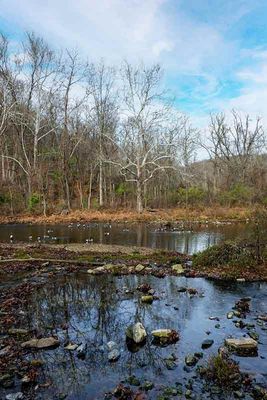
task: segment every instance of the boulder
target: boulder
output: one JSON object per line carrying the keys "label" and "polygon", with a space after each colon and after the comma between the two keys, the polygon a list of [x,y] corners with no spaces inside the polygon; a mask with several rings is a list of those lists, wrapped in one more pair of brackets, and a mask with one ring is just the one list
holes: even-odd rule
{"label": "boulder", "polygon": [[153,343],[156,344],[163,346],[170,344],[176,343],[179,339],[179,335],[178,334],[175,330],[167,329],[159,329],[151,332],[151,333],[153,337]]}
{"label": "boulder", "polygon": [[22,347],[25,348],[42,349],[55,347],[59,346],[60,343],[59,340],[53,337],[46,337],[48,338],[35,339],[35,338],[21,344]]}
{"label": "boulder", "polygon": [[172,265],[172,268],[171,266],[173,272],[174,272],[178,275],[182,274],[184,273],[184,269],[182,265],[180,264],[174,264],[176,265]]}
{"label": "boulder", "polygon": [[238,353],[239,354],[249,355],[251,354],[253,355],[257,353],[258,345],[257,341],[251,338],[229,338],[225,340],[225,344],[229,349]]}
{"label": "boulder", "polygon": [[126,331],[126,336],[130,339],[134,341],[136,343],[142,343],[146,338],[147,334],[145,329],[143,325],[139,322],[129,326]]}

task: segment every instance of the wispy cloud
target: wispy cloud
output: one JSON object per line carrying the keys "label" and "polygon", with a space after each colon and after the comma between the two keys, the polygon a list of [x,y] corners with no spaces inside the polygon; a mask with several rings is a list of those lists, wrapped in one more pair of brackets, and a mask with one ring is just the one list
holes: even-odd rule
{"label": "wispy cloud", "polygon": [[[267,39],[267,33],[254,15],[267,16],[267,5],[265,0],[215,0],[211,1],[194,0],[77,0],[2,0],[0,11],[4,28],[12,33],[12,29],[33,30],[42,35],[55,47],[78,47],[86,58],[93,60],[103,58],[112,63],[119,63],[124,57],[131,61],[160,62],[165,70],[166,81],[177,97],[177,106],[190,112],[196,120],[203,121],[210,111],[239,107],[255,113],[267,114],[264,108],[267,98],[267,49],[262,46],[263,39]],[[250,29],[250,41],[246,40]]]}

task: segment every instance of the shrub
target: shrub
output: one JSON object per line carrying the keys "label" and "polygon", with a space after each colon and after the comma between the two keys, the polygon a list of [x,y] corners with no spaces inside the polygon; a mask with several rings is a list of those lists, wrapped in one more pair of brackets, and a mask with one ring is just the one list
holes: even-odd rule
{"label": "shrub", "polygon": [[220,244],[212,246],[197,254],[193,258],[193,267],[209,267],[232,266],[252,266],[256,264],[256,259],[250,248],[245,245],[237,243],[229,242],[225,242]]}
{"label": "shrub", "polygon": [[187,189],[185,188],[179,188],[177,197],[178,199],[178,203],[183,204],[185,204],[187,199],[188,204],[193,205],[203,202],[206,196],[205,192],[202,188],[195,186],[194,186]]}
{"label": "shrub", "polygon": [[224,357],[219,354],[213,356],[208,360],[207,365],[205,370],[205,374],[206,378],[214,382],[218,385],[222,387],[230,388],[236,386],[236,380],[238,375],[240,375],[240,372],[238,364],[229,358]]}
{"label": "shrub", "polygon": [[28,206],[30,211],[32,211],[40,202],[41,198],[39,194],[35,193],[34,194],[33,193],[29,199],[28,204]]}
{"label": "shrub", "polygon": [[230,190],[223,192],[219,195],[219,199],[222,204],[233,205],[243,204],[246,203],[250,202],[252,197],[253,193],[251,188],[243,184],[239,183],[232,186]]}

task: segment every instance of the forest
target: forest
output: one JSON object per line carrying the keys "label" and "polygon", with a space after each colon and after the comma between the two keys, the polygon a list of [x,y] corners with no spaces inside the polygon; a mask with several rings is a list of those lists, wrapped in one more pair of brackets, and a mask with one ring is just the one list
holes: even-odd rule
{"label": "forest", "polygon": [[53,49],[40,37],[33,33],[25,33],[25,39],[16,47],[2,34],[0,42],[0,148],[1,152],[0,193],[1,213],[8,214],[27,212],[43,214],[80,209],[123,208],[136,209],[139,213],[145,208],[164,208],[180,206],[212,206],[216,204],[224,206],[247,205],[258,203],[265,205],[267,201],[266,180],[267,165],[266,158],[266,134],[260,118],[242,114],[235,110],[230,110],[227,114],[219,113],[211,114],[206,128],[201,130],[194,126],[189,116],[177,110],[179,102],[165,86],[163,70],[160,65],[133,65],[124,60],[119,67],[108,66],[104,61],[92,62],[83,59],[77,50]]}

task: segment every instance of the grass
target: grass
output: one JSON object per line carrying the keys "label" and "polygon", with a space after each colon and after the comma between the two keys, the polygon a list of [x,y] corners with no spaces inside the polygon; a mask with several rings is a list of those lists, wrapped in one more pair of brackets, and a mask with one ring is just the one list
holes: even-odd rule
{"label": "grass", "polygon": [[231,388],[236,387],[236,380],[238,375],[240,375],[240,372],[238,364],[229,358],[225,358],[219,354],[217,355],[211,356],[207,363],[205,370],[205,376],[208,380],[212,381],[222,388],[230,389]]}
{"label": "grass", "polygon": [[32,223],[48,223],[52,224],[57,223],[68,223],[78,221],[93,221],[104,222],[108,221],[113,222],[164,222],[168,221],[172,222],[181,221],[198,221],[202,222],[211,221],[218,221],[231,220],[235,221],[240,220],[245,220],[251,217],[252,212],[252,208],[246,207],[228,207],[215,206],[211,207],[197,207],[186,209],[184,207],[163,209],[157,209],[152,212],[147,210],[140,214],[133,210],[125,209],[104,209],[100,211],[98,210],[76,210],[71,212],[67,215],[62,215],[58,213],[53,214],[46,217],[42,215],[38,216],[29,214],[22,214],[10,217],[11,216],[2,216],[0,220],[1,223],[15,222]]}

